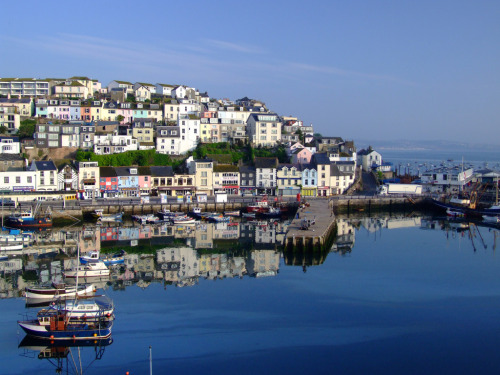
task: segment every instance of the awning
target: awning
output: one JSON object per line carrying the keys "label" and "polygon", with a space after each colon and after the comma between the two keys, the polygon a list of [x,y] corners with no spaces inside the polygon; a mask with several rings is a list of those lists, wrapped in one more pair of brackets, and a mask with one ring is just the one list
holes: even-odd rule
{"label": "awning", "polygon": [[83,183],[91,184],[95,184],[96,180],[94,179],[83,179]]}
{"label": "awning", "polygon": [[234,185],[229,185],[231,186],[223,186],[224,189],[228,189],[230,188],[237,189],[240,187],[236,185],[232,186]]}

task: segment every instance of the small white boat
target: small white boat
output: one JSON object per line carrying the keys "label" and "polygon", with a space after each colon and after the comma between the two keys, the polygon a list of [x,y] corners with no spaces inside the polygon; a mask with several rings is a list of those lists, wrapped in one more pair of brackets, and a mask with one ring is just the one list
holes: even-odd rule
{"label": "small white boat", "polygon": [[239,210],[235,210],[233,211],[225,211],[224,214],[225,216],[229,216],[238,217],[240,216],[240,212]]}
{"label": "small white boat", "polygon": [[185,216],[187,217],[182,217],[174,218],[171,220],[174,225],[187,224],[194,224],[196,223],[196,219],[189,217]]}
{"label": "small white boat", "polygon": [[68,278],[83,277],[93,277],[108,276],[110,272],[108,268],[103,261],[99,260],[100,261],[85,264],[74,269],[69,270],[64,273],[64,276]]}
{"label": "small white boat", "polygon": [[110,222],[121,221],[123,216],[123,212],[112,214],[105,214],[103,213],[103,209],[96,209],[94,214],[99,222]]}
{"label": "small white boat", "polygon": [[108,299],[78,299],[76,300],[70,300],[53,302],[48,308],[44,308],[38,311],[37,315],[40,325],[49,325],[51,317],[58,313],[64,313],[66,318],[70,323],[73,322],[77,323],[83,321],[89,322],[101,319],[106,319],[110,320],[114,319],[114,307],[112,301]]}
{"label": "small white boat", "polygon": [[490,223],[500,223],[500,216],[496,215],[483,215],[483,221]]}
{"label": "small white boat", "polygon": [[13,251],[22,250],[24,247],[25,246],[23,242],[19,242],[15,243],[16,242],[13,242],[9,243],[0,243],[0,252],[4,253],[8,253],[9,251]]}
{"label": "small white boat", "polygon": [[71,286],[63,284],[57,284],[53,283],[45,286],[33,287],[25,287],[25,295],[27,299],[33,300],[40,299],[45,300],[51,298],[57,298],[61,299],[74,298],[76,295],[81,296],[93,296],[96,290],[92,284],[86,285],[79,285],[77,290],[76,286]]}

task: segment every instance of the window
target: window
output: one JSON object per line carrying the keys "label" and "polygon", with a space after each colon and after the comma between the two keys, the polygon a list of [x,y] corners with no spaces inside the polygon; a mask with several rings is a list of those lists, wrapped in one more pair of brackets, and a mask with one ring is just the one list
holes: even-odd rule
{"label": "window", "polygon": [[5,176],[4,179],[4,183],[7,184],[9,183],[9,177]]}
{"label": "window", "polygon": [[28,176],[27,179],[27,183],[32,183],[32,176]]}
{"label": "window", "polygon": [[21,177],[20,176],[16,176],[16,184],[20,184],[21,182]]}

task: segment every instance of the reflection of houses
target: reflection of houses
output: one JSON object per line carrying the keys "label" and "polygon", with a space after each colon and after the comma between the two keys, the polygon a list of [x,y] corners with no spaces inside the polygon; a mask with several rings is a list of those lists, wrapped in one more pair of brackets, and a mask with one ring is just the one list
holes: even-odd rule
{"label": "reflection of houses", "polygon": [[256,225],[255,228],[255,235],[254,239],[255,243],[274,244],[276,243],[276,232],[275,228],[274,223],[269,223],[269,224],[265,221],[260,225]]}
{"label": "reflection of houses", "polygon": [[256,250],[251,253],[250,259],[247,264],[248,273],[252,276],[257,277],[276,276],[279,271],[279,263],[280,257],[279,252],[272,250]]}
{"label": "reflection of houses", "polygon": [[128,270],[136,270],[136,268],[139,262],[139,255],[137,254],[126,254],[124,258],[124,264]]}
{"label": "reflection of houses", "polygon": [[214,228],[213,233],[213,239],[238,239],[239,237],[239,227],[238,223],[216,223],[212,224]]}
{"label": "reflection of houses", "polygon": [[355,242],[355,230],[349,219],[337,218],[337,235],[333,244],[332,245],[331,251],[335,252],[339,252],[343,254],[351,252]]}
{"label": "reflection of houses", "polygon": [[209,249],[213,248],[214,224],[210,223],[203,222],[198,224],[195,233],[195,247],[199,249]]}
{"label": "reflection of houses", "polygon": [[150,254],[143,254],[139,256],[137,263],[134,268],[137,275],[142,281],[150,281],[153,279],[155,268],[155,262],[154,255]]}

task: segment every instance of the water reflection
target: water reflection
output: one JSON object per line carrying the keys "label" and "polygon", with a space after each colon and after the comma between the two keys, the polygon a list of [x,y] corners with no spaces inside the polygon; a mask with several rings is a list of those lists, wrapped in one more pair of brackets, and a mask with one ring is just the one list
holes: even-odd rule
{"label": "water reflection", "polygon": [[54,368],[56,373],[68,373],[83,374],[91,366],[94,361],[102,359],[106,347],[112,344],[113,340],[112,338],[97,340],[93,340],[70,342],[65,342],[42,340],[29,336],[25,336],[18,346],[23,349],[22,356],[29,358],[37,358],[45,361],[51,364]]}
{"label": "water reflection", "polygon": [[308,267],[322,265],[330,252],[344,256],[350,254],[355,246],[356,234],[367,233],[376,240],[382,230],[394,230],[413,227],[429,230],[441,230],[450,238],[466,238],[472,242],[474,250],[487,247],[485,235],[491,232],[495,238],[491,248],[496,249],[497,227],[485,227],[480,223],[410,215],[405,216],[383,215],[366,217],[349,215],[337,217],[337,233],[329,249],[282,249],[289,221],[246,221],[231,223],[200,223],[196,225],[138,225],[134,222],[96,227],[91,225],[34,233],[34,243],[17,254],[8,253],[10,259],[0,262],[0,298],[20,297],[25,287],[41,283],[63,281],[63,271],[75,266],[76,250],[78,242],[82,253],[98,250],[112,253],[123,248],[127,253],[124,264],[112,267],[110,277],[80,279],[79,283],[91,283],[100,289],[123,289],[132,284],[146,289],[152,283],[163,283],[165,287],[170,286],[183,287],[196,285],[200,279],[215,279],[251,277],[268,277],[278,275],[281,257],[285,266],[297,266],[306,271]]}

